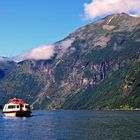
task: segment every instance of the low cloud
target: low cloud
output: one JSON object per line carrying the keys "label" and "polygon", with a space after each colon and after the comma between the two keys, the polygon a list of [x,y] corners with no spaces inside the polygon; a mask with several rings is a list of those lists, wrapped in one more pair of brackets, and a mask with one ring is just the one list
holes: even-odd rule
{"label": "low cloud", "polygon": [[108,15],[110,14],[121,13],[125,13],[132,14],[130,13],[140,14],[140,0],[92,0],[92,2],[90,3],[85,3],[84,6],[84,15],[85,19],[89,20],[90,19],[96,18],[102,16]]}
{"label": "low cloud", "polygon": [[[14,61],[19,62],[25,60],[46,60],[53,59],[51,58],[55,55],[53,54],[64,53],[70,48],[74,40],[74,38],[70,38],[66,39],[57,43],[50,45],[42,45],[36,48],[34,48],[30,50],[24,52],[17,56],[10,58]],[[0,58],[0,62],[2,59],[3,58]],[[58,50],[60,51],[57,51]]]}
{"label": "low cloud", "polygon": [[31,49],[31,50],[24,52],[20,55],[17,56],[13,59],[16,61],[21,61],[30,59],[37,60],[46,60],[51,59],[54,55],[55,51],[54,53],[54,45],[45,45],[35,48]]}
{"label": "low cloud", "polygon": [[67,39],[65,40],[60,42],[59,44],[61,48],[62,51],[64,52],[71,46],[74,41],[74,38],[70,38],[72,39]]}
{"label": "low cloud", "polygon": [[46,45],[40,46],[36,48],[34,48],[28,51],[26,51],[17,56],[12,58],[12,60],[17,61],[15,62],[19,62],[25,60],[47,60],[51,59],[54,55],[55,53],[59,53],[57,52],[56,51],[56,47],[59,47],[60,51],[64,53],[71,45],[73,43],[74,39],[67,39],[63,41],[62,41],[57,44],[53,45]]}

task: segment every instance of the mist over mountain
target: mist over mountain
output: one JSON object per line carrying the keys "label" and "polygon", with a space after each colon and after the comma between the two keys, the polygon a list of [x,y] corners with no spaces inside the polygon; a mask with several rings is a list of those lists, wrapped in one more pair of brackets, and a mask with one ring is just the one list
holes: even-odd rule
{"label": "mist over mountain", "polygon": [[140,34],[140,17],[133,17],[123,13],[121,14],[116,14],[108,16],[95,22],[79,28],[64,39],[51,45],[43,46],[30,50],[14,58],[18,61],[18,63],[5,61],[0,61],[0,101],[2,105],[9,99],[7,98],[16,97],[22,98],[31,104],[36,109],[52,109],[56,108],[67,109],[119,109],[127,107],[128,108],[140,108]]}

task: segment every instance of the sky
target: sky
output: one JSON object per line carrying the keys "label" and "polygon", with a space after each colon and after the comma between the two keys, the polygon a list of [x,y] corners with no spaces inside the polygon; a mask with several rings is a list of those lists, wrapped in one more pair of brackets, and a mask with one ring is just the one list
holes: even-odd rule
{"label": "sky", "polygon": [[88,21],[83,20],[81,16],[83,13],[83,4],[86,2],[90,2],[90,0],[0,0],[0,56],[8,56],[6,57],[14,56],[32,48],[33,48],[46,44],[51,44],[64,38],[70,33],[74,31],[76,29],[90,22]]}
{"label": "sky", "polygon": [[[102,17],[110,14],[119,13],[123,12],[131,14],[140,14],[140,0],[82,0],[0,0],[0,56],[10,57],[19,55],[20,54],[25,57],[30,58],[38,53],[45,55],[43,51],[49,51],[53,52],[53,49],[51,48],[52,44],[62,39],[63,39],[78,28],[96,20]],[[42,49],[40,52],[40,48]],[[69,42],[71,41],[66,41]]]}

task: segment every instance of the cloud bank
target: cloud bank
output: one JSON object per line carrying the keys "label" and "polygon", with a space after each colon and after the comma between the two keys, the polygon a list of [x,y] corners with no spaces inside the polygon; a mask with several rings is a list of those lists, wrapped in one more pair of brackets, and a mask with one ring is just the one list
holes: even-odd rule
{"label": "cloud bank", "polygon": [[[64,53],[65,52],[66,52],[71,45],[73,43],[74,39],[67,39],[65,40],[64,40],[60,42],[59,43],[59,44],[50,45],[46,45],[40,46],[36,48],[34,48],[30,50],[24,52],[19,55],[12,58],[12,60],[15,60],[13,61],[19,62],[25,60],[47,60],[51,59],[54,55],[55,54],[59,52],[56,52],[56,47],[59,47],[60,51]],[[3,58],[0,58],[0,62],[1,60]]]}
{"label": "cloud bank", "polygon": [[17,61],[21,61],[30,59],[37,60],[46,60],[51,59],[54,55],[55,51],[54,50],[54,45],[42,45],[44,46],[40,46],[36,48],[34,48],[28,51],[24,52],[20,55],[19,55],[14,58],[16,62]]}
{"label": "cloud bank", "polygon": [[70,38],[72,39],[67,39],[59,43],[60,46],[62,51],[64,52],[71,46],[74,41],[74,38]]}
{"label": "cloud bank", "polygon": [[92,0],[92,2],[88,4],[89,3],[85,3],[84,6],[84,13],[85,19],[89,20],[90,19],[96,18],[100,16],[103,16],[116,13],[126,13],[130,14],[131,13],[140,14],[140,0]]}

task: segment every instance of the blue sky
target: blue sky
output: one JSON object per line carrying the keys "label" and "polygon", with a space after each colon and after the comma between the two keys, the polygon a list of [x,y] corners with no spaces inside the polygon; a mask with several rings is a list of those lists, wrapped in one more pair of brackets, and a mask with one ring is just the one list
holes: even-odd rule
{"label": "blue sky", "polygon": [[[140,0],[83,0],[0,0],[0,56],[5,56],[10,57],[15,56],[20,54],[24,54],[24,52],[32,50],[32,48],[36,48],[40,46],[54,43],[66,37],[70,33],[74,31],[78,28],[96,20],[106,15],[125,12],[129,14],[133,13],[138,15],[139,18],[140,12]],[[83,20],[83,18],[86,19],[87,20]]]}
{"label": "blue sky", "polygon": [[84,12],[84,8],[83,7],[84,3],[88,3],[92,1],[90,0],[0,0],[0,56],[14,56],[19,54],[24,51],[37,47],[44,44],[50,44],[62,39],[72,32],[76,29],[84,25],[89,23],[91,21],[84,21],[81,16]]}

